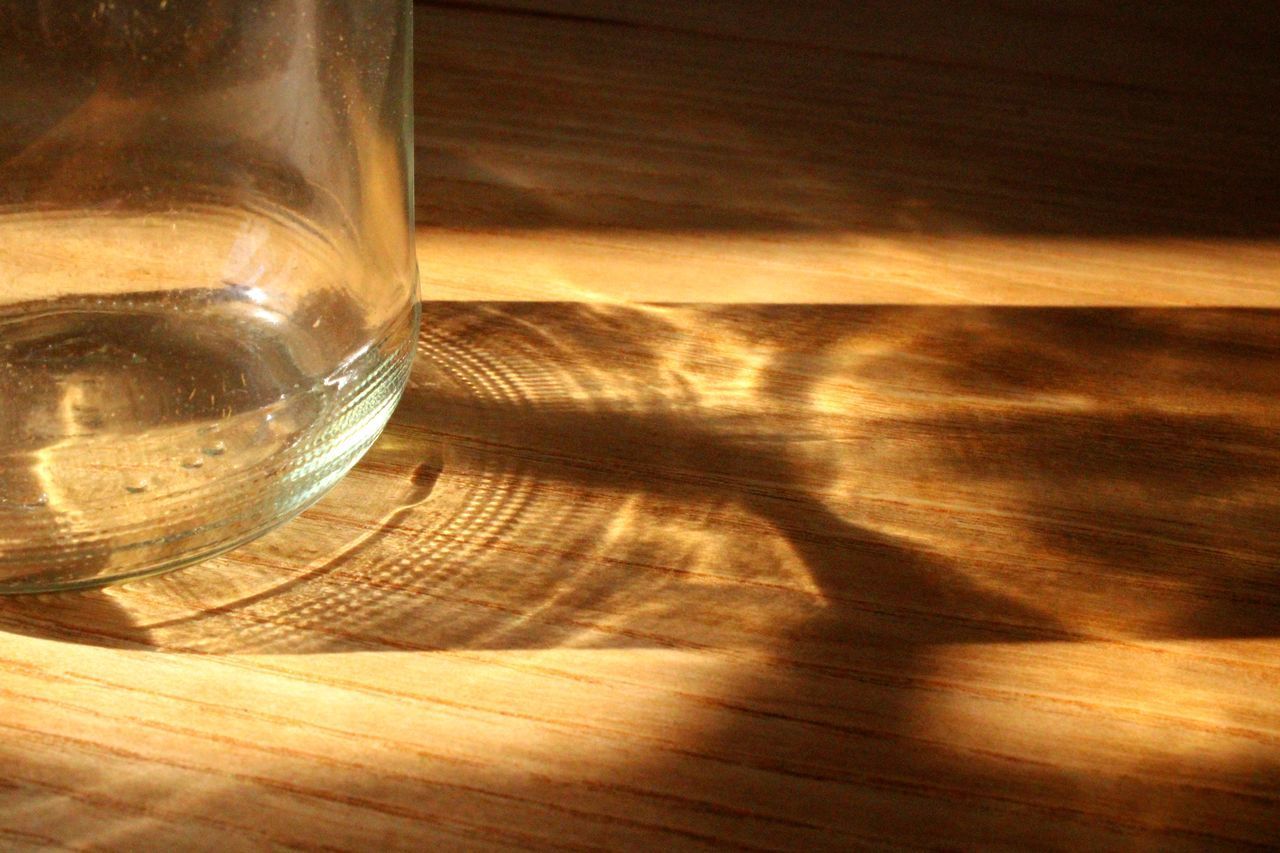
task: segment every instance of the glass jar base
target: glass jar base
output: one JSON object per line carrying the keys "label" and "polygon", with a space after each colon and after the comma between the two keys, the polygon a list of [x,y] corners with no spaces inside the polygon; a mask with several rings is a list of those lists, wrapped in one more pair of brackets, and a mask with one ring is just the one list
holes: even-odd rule
{"label": "glass jar base", "polygon": [[[136,297],[104,304],[60,303],[45,310],[0,313],[0,361],[7,365],[0,387],[6,401],[0,431],[6,438],[0,469],[0,594],[41,592],[98,586],[189,565],[235,547],[273,528],[317,499],[352,466],[376,438],[399,397],[412,356],[417,311],[371,345],[320,377],[306,373],[308,342],[297,338],[297,328],[257,306],[234,305],[189,291],[176,310],[164,310],[153,300]],[[164,295],[163,306],[172,308],[173,294]]]}

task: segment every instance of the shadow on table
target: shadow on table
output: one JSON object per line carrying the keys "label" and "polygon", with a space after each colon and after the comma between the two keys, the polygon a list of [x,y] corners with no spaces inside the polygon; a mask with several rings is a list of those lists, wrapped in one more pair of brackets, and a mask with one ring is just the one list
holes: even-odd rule
{"label": "shadow on table", "polygon": [[1277,633],[1276,442],[1274,347],[1280,314],[1262,311],[1019,309],[807,306],[626,308],[573,305],[438,305],[429,306],[418,370],[385,438],[339,490],[286,528],[226,559],[115,591],[5,602],[4,627],[104,643],[208,653],[421,649],[752,645],[779,619],[836,646],[870,642],[915,645],[1116,637],[1249,637]]}
{"label": "shadow on table", "polygon": [[1181,1],[1134,9],[1088,4],[899,3],[804,0],[784,6],[752,0],[713,4],[489,3],[420,3],[417,142],[418,222],[443,229],[540,229],[790,233],[795,232],[1056,235],[1072,238],[1129,237],[1261,238],[1280,234],[1280,111],[1274,49],[1280,18],[1275,3],[1235,2],[1227,9]]}
{"label": "shadow on table", "polygon": [[[769,773],[795,784],[843,783],[902,803],[952,799],[970,785],[1017,799],[1064,776],[1061,767],[1014,767],[981,752],[966,756],[921,733],[939,680],[959,678],[945,661],[953,649],[1043,646],[1045,655],[1083,673],[1145,643],[1280,636],[1279,434],[1277,352],[1280,312],[1243,310],[1009,309],[959,307],[486,305],[428,304],[419,360],[409,391],[382,440],[338,490],[290,525],[224,559],[117,590],[0,602],[0,628],[54,639],[193,654],[620,649],[763,654],[760,671],[744,683],[725,730],[686,761],[732,759],[735,743],[770,742]],[[1246,838],[1264,823],[1252,810],[1273,807],[1277,769],[1239,757],[1234,796],[1248,800],[1209,840]],[[1166,810],[1220,796],[1188,782],[1154,804],[1121,782],[1111,792],[1131,810]],[[1176,669],[1161,688],[1169,698],[1195,695],[1195,676]],[[1017,709],[993,707],[973,728],[1020,726]],[[827,825],[818,797],[805,826]],[[762,815],[780,805],[764,794]]]}
{"label": "shadow on table", "polygon": [[119,591],[6,602],[2,619],[13,629],[64,631],[84,640],[203,652],[486,648],[751,643],[743,618],[758,612],[764,637],[778,610],[841,643],[873,637],[909,644],[1070,639],[1085,636],[1244,637],[1276,634],[1278,536],[1273,531],[1277,475],[1275,340],[1280,314],[1262,311],[793,306],[631,308],[573,305],[482,305],[441,303],[428,306],[419,367],[385,438],[339,490],[291,525],[229,558]]}

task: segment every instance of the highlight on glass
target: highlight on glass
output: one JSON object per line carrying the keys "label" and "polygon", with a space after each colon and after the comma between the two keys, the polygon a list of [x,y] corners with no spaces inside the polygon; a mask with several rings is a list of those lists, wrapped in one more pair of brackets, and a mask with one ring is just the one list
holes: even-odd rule
{"label": "highlight on glass", "polygon": [[0,594],[90,586],[187,565],[241,544],[296,514],[332,486],[375,440],[403,390],[416,338],[418,312],[411,183],[411,3],[395,0],[0,0]]}

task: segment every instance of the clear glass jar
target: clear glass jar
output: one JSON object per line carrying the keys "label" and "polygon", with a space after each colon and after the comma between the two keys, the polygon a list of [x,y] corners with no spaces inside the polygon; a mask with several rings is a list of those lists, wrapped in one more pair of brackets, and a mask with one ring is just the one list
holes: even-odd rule
{"label": "clear glass jar", "polygon": [[242,544],[300,511],[338,481],[377,436],[403,389],[416,337],[418,310],[411,199],[411,4],[406,0],[0,0],[0,594],[89,586],[179,567]]}

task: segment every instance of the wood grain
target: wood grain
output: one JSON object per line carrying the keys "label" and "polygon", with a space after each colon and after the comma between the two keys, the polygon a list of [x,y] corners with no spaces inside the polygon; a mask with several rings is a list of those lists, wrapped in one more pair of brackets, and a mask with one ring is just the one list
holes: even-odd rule
{"label": "wood grain", "polygon": [[396,849],[843,849],[869,847],[1144,849],[1266,848],[1280,838],[1280,541],[1274,521],[1280,501],[1280,325],[1272,113],[1254,109],[1269,84],[1256,26],[1197,28],[1188,6],[1125,16],[1091,4],[967,4],[974,21],[949,29],[946,3],[899,15],[873,3],[849,19],[816,2],[785,20],[755,4],[610,3],[609,11],[550,1],[534,5],[436,4],[419,7],[419,238],[426,304],[419,359],[406,398],[379,445],[329,497],[282,530],[205,566],[103,592],[0,601],[0,844],[7,848]]}
{"label": "wood grain", "polygon": [[[1016,4],[965,2],[839,4],[807,0],[785,14],[762,2],[678,4],[640,1],[590,6],[592,21],[552,14],[512,14],[491,3],[420,5],[419,89],[427,98],[418,125],[418,211],[428,298],[758,302],[828,302],[1127,305],[1275,305],[1280,265],[1274,239],[1280,231],[1279,74],[1268,35],[1278,31],[1272,6],[1241,4],[1209,26],[1201,4],[1172,3],[1144,14],[1116,12],[1090,2]],[[517,6],[582,12],[587,4],[530,0]]]}

